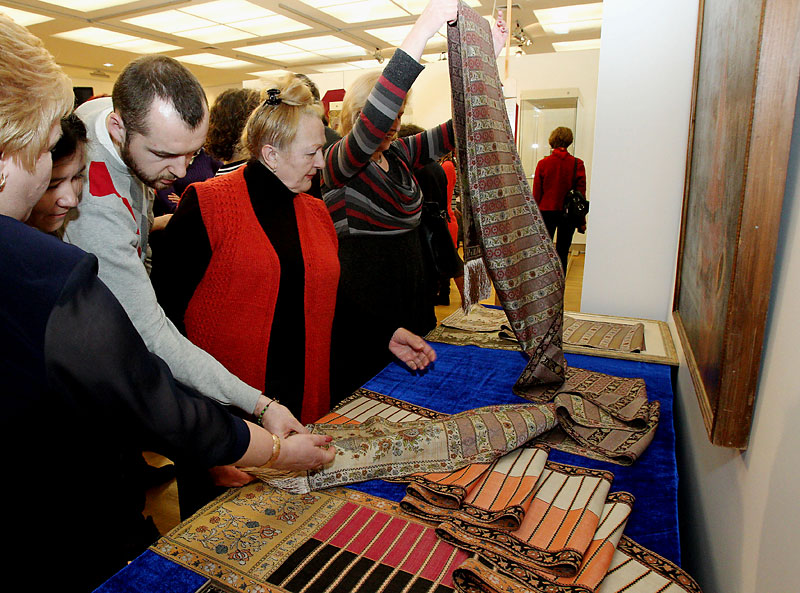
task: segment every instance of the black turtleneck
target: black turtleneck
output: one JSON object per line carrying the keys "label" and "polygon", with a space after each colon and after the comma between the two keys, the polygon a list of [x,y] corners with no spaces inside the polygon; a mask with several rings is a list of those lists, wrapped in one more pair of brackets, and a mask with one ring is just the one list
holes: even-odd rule
{"label": "black turtleneck", "polygon": [[[264,391],[269,396],[278,398],[299,419],[303,394],[305,345],[304,306],[304,265],[294,205],[295,195],[272,173],[258,161],[250,161],[243,172],[251,204],[257,218],[279,259],[280,265],[280,280],[268,351]],[[175,213],[164,231],[163,243],[158,253],[154,254],[151,278],[159,302],[172,322],[185,334],[183,319],[190,300],[208,268],[213,254],[195,190],[190,186],[185,192]]]}

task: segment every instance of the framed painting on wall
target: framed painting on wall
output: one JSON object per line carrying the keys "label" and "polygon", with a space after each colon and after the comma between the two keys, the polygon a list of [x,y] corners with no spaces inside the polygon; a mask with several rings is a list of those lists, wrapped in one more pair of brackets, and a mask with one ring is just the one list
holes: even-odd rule
{"label": "framed painting on wall", "polygon": [[785,183],[800,71],[800,4],[794,0],[700,0],[693,103],[673,313],[710,440],[714,444],[742,449],[747,447],[760,364]]}

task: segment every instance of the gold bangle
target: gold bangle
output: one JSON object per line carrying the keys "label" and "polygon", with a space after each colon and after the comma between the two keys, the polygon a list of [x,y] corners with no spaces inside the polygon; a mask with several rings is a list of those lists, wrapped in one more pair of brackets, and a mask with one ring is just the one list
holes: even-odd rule
{"label": "gold bangle", "polygon": [[273,441],[273,448],[272,453],[270,459],[262,467],[268,468],[272,466],[280,455],[281,446],[281,442],[279,437],[274,433],[271,434]]}

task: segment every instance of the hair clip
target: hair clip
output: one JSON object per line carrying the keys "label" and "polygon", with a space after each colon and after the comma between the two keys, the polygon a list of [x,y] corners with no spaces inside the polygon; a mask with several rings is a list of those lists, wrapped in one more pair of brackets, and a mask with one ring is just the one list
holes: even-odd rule
{"label": "hair clip", "polygon": [[270,105],[274,106],[282,103],[282,99],[280,97],[281,89],[274,88],[267,90],[267,97],[264,102],[265,105]]}

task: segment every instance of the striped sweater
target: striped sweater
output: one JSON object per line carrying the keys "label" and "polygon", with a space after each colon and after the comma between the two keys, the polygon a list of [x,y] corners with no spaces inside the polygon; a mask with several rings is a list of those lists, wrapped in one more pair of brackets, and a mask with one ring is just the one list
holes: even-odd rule
{"label": "striped sweater", "polygon": [[454,149],[453,123],[448,122],[416,135],[396,140],[384,153],[390,167],[388,172],[384,171],[371,157],[391,127],[411,85],[424,67],[399,48],[386,67],[372,91],[352,131],[345,137],[328,148],[325,158],[323,195],[338,235],[375,234],[399,234],[419,226],[422,197],[412,170]]}

